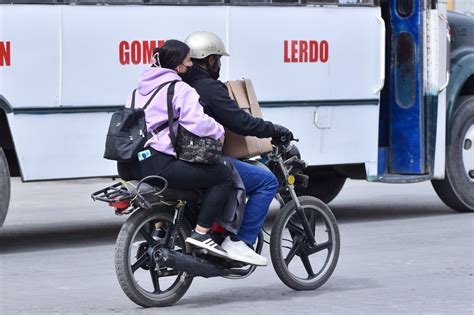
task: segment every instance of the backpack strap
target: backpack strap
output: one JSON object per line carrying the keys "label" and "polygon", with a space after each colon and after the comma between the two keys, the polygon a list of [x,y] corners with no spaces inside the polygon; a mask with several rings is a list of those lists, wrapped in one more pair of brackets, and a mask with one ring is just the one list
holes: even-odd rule
{"label": "backpack strap", "polygon": [[[175,80],[171,81],[168,81],[160,85],[155,91],[144,106],[143,109],[144,110],[148,107],[153,99],[160,90],[168,84],[173,85],[173,94],[174,92],[174,84],[177,82],[179,82],[179,80]],[[152,136],[157,134],[163,130],[167,127],[167,124],[165,123],[160,126],[154,129],[150,132]],[[135,89],[134,92],[132,99],[132,105],[134,105]],[[174,119],[177,120],[178,120],[178,118]]]}
{"label": "backpack strap", "polygon": [[[151,133],[154,135],[156,135],[160,132],[168,127],[168,122],[165,122],[165,123],[158,127],[152,130]],[[173,123],[179,120],[179,117],[175,118],[174,117]]]}
{"label": "backpack strap", "polygon": [[167,101],[168,119],[168,123],[169,133],[171,141],[171,143],[176,152],[176,136],[172,127],[174,120],[174,116],[172,106],[172,101],[174,94],[176,81],[173,81],[168,88],[167,95]]}
{"label": "backpack strap", "polygon": [[168,84],[173,82],[177,82],[179,80],[175,80],[173,81],[169,81],[162,84],[156,89],[155,90],[151,97],[150,97],[145,105],[144,104],[143,110],[145,110],[150,104],[153,99],[156,95],[162,88]]}
{"label": "backpack strap", "polygon": [[131,103],[131,109],[134,109],[135,107],[135,101],[136,89],[133,90],[133,91]]}

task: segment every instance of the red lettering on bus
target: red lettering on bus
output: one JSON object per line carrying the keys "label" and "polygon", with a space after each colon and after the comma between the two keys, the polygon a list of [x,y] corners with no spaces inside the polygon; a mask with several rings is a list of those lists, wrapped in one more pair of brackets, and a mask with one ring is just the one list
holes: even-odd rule
{"label": "red lettering on bus", "polygon": [[309,44],[310,46],[310,59],[309,61],[313,63],[318,62],[318,57],[319,53],[318,48],[318,43],[319,42],[311,40]]}
{"label": "red lettering on bus", "polygon": [[319,62],[326,63],[329,59],[329,45],[328,41],[324,40],[320,41],[312,40],[306,41],[308,40],[284,40],[284,54],[283,63],[315,63]]}
{"label": "red lettering on bus", "polygon": [[299,62],[308,62],[308,45],[307,41],[299,41],[300,50],[299,53]]}
{"label": "red lettering on bus", "polygon": [[291,62],[298,62],[297,56],[298,52],[298,47],[297,49],[298,41],[294,40],[292,41],[291,42]]}
{"label": "red lettering on bus", "polygon": [[141,60],[141,43],[138,41],[133,41],[131,44],[131,62],[136,65],[140,64]]}
{"label": "red lettering on bus", "polygon": [[4,42],[0,41],[0,66],[11,66],[11,46],[9,41]]}
{"label": "red lettering on bus", "polygon": [[130,54],[128,53],[129,51],[129,43],[126,41],[121,41],[119,45],[119,58],[120,62],[122,65],[126,65],[130,63]]}
{"label": "red lettering on bus", "polygon": [[322,63],[326,63],[328,61],[329,57],[329,44],[326,40],[322,40],[320,44],[320,60]]}
{"label": "red lettering on bus", "polygon": [[285,63],[289,63],[290,61],[290,59],[288,55],[288,42],[286,39],[284,42],[284,61]]}
{"label": "red lettering on bus", "polygon": [[136,65],[141,64],[150,64],[153,51],[156,47],[161,47],[165,42],[164,40],[160,40],[142,41],[135,40],[130,42],[126,41],[121,41],[119,44],[119,61],[121,65],[127,65],[132,64]]}
{"label": "red lettering on bus", "polygon": [[148,64],[151,62],[151,58],[153,53],[153,51],[156,47],[160,47],[163,46],[165,41],[163,40],[159,40],[157,41],[144,41],[142,42],[143,50],[143,54],[142,59],[144,64]]}

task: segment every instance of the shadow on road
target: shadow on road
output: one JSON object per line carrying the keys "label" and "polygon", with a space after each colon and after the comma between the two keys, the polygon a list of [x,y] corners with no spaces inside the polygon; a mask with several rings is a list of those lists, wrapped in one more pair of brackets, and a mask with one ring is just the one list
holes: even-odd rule
{"label": "shadow on road", "polygon": [[[121,226],[121,222],[107,222],[99,224],[95,222],[84,222],[78,223],[70,222],[66,225],[24,226],[0,230],[0,254],[16,252],[28,252],[40,250],[46,250],[73,247],[96,246],[114,243]],[[384,205],[376,204],[378,205],[363,206],[343,204],[339,204],[329,205],[336,216],[339,223],[342,224],[351,223],[407,219],[438,216],[455,215],[463,215],[441,205],[438,207],[418,205],[420,206],[401,206],[400,204]],[[278,213],[278,209],[275,209],[270,212],[265,225],[267,229],[271,229],[271,223]]]}
{"label": "shadow on road", "polygon": [[[329,206],[335,215],[340,224],[348,223],[365,222],[382,221],[408,219],[427,217],[453,215],[460,215],[464,214],[455,211],[441,204],[439,206],[431,204],[427,205],[409,205],[400,203],[394,204],[379,204],[367,205],[366,203],[362,204],[349,204],[337,202],[333,203],[330,203]],[[279,209],[272,209],[267,217],[266,224],[270,224],[278,214]],[[464,215],[468,215],[466,212]]]}
{"label": "shadow on road", "polygon": [[121,222],[105,223],[100,224],[88,222],[89,223],[72,224],[57,226],[48,225],[44,227],[32,227],[13,230],[0,231],[0,254],[19,252],[28,252],[40,250],[48,250],[61,248],[76,247],[105,245],[114,243],[119,231],[121,227]]}
{"label": "shadow on road", "polygon": [[[382,287],[376,280],[367,278],[348,278],[335,276],[322,287],[313,291],[295,291],[288,288],[282,283],[265,287],[255,286],[241,286],[226,290],[221,290],[214,292],[208,293],[204,296],[198,295],[188,298],[184,297],[178,304],[180,307],[184,307],[192,309],[196,309],[213,306],[217,304],[221,305],[245,302],[250,304],[256,301],[276,301],[291,300],[298,298],[310,297],[315,298],[322,297],[325,293],[372,289]],[[298,309],[295,305],[295,312],[298,313]]]}
{"label": "shadow on road", "polygon": [[428,205],[414,205],[414,206],[399,204],[392,204],[362,205],[334,204],[330,204],[330,207],[338,220],[339,223],[366,222],[408,219],[427,217],[453,215],[459,215],[461,214],[442,205],[438,206]]}

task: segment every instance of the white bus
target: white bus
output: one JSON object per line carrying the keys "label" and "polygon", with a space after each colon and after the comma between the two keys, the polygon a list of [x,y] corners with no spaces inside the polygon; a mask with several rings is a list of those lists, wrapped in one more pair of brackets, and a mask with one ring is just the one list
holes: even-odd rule
{"label": "white bus", "polygon": [[[298,146],[309,167],[310,182],[306,194],[316,195],[327,202],[336,196],[347,178],[392,183],[401,183],[431,180],[440,197],[451,207],[460,211],[474,211],[474,99],[474,30],[472,18],[458,14],[447,14],[447,6],[454,8],[457,3],[431,0],[341,0],[337,1],[303,0],[127,0],[70,0],[10,1],[0,0],[0,225],[4,221],[8,208],[11,176],[19,176],[26,181],[108,176],[116,175],[115,163],[102,158],[107,127],[111,112],[123,105],[127,94],[133,89],[140,73],[149,66],[152,49],[170,38],[183,40],[192,32],[202,30],[215,32],[223,39],[231,56],[223,59],[222,80],[248,78],[252,80],[263,109],[264,118],[289,127],[300,140]],[[448,17],[452,27],[448,33]]]}

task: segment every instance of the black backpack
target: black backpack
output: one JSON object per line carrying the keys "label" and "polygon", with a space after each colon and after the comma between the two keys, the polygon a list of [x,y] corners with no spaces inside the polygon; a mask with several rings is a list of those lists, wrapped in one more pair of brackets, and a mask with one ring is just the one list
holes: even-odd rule
{"label": "black backpack", "polygon": [[120,108],[112,114],[106,140],[104,158],[121,162],[132,162],[138,160],[137,153],[143,149],[146,142],[152,137],[167,127],[167,123],[155,129],[150,133],[147,131],[144,111],[148,106],[159,91],[165,86],[171,82],[170,86],[174,85],[178,80],[163,83],[154,92],[143,108],[135,109],[135,99],[136,89],[133,91],[131,104],[131,108]]}

